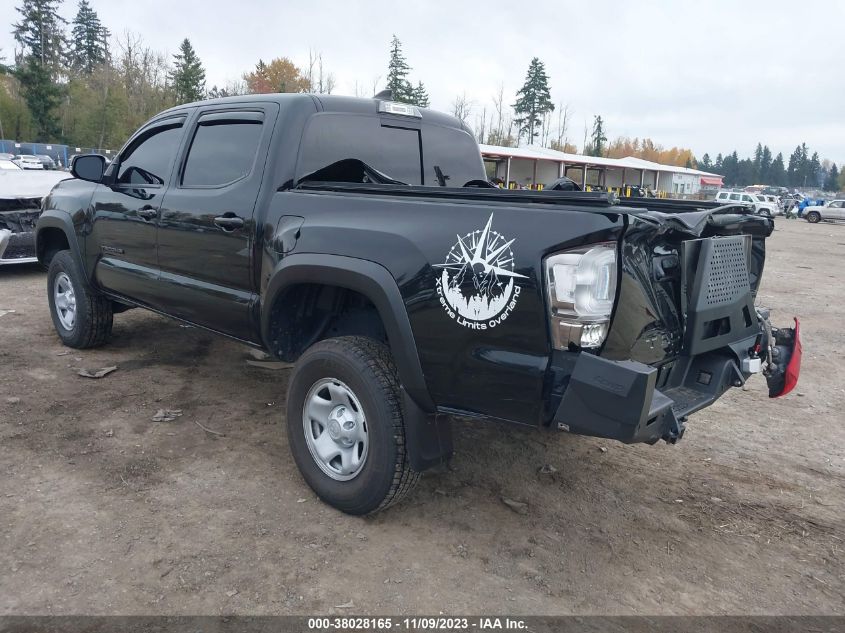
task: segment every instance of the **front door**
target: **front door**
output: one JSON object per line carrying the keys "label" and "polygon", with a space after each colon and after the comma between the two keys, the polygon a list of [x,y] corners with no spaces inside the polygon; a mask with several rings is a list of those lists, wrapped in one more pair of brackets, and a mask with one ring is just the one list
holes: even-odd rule
{"label": "front door", "polygon": [[158,259],[161,271],[161,293],[168,305],[168,314],[250,341],[255,337],[250,318],[250,310],[256,296],[256,285],[253,278],[252,248],[255,231],[254,210],[262,181],[269,143],[278,108],[275,104],[260,104],[255,106],[212,106],[200,109],[192,125],[180,165],[162,204],[158,241]]}
{"label": "front door", "polygon": [[161,307],[157,299],[158,271],[156,236],[159,209],[169,180],[184,130],[185,115],[156,122],[140,131],[129,143],[107,173],[103,184],[97,186],[92,198],[93,222],[87,241],[86,254],[94,268],[96,282],[104,289],[152,307]]}

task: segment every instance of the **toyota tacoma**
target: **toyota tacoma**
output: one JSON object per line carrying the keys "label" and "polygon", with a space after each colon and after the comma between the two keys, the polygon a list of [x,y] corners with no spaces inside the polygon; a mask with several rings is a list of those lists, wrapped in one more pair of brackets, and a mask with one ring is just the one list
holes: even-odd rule
{"label": "toyota tacoma", "polygon": [[702,207],[695,202],[633,199],[622,204],[610,194],[572,191],[507,191],[490,186],[473,134],[457,118],[376,96],[372,99],[286,93],[232,97],[179,106],[157,115],[133,135],[108,167],[100,156],[78,156],[72,164],[73,179],[59,183],[45,200],[36,233],[37,258],[48,267],[47,297],[55,329],[65,346],[85,349],[108,341],[115,313],[138,306],[227,336],[294,364],[287,391],[286,418],[290,449],[302,475],[320,498],[344,512],[363,515],[389,506],[410,490],[422,471],[452,455],[451,420],[471,416],[630,442],[679,441],[690,416],[757,373],[765,374],[772,397],[787,393],[796,384],[801,351],[798,327],[777,329],[754,303],[773,220],[736,206]]}

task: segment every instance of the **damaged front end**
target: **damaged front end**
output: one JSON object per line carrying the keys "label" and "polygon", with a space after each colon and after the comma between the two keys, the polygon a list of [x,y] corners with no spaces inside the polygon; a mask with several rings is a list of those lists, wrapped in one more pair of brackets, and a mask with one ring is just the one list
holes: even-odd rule
{"label": "damaged front end", "polygon": [[553,420],[560,429],[630,442],[676,441],[683,436],[688,416],[712,404],[731,387],[741,387],[751,375],[761,372],[768,382],[770,398],[787,394],[797,385],[801,356],[800,328],[796,317],[794,329],[772,327],[768,310],[754,307],[765,258],[765,240],[773,231],[773,220],[730,207],[702,210],[682,207],[671,213],[630,209],[628,227],[621,246],[621,272],[616,308],[604,348],[596,355],[581,352],[576,357]]}
{"label": "damaged front end", "polygon": [[37,261],[35,249],[35,225],[41,213],[41,197],[28,197],[26,198],[0,198],[0,265],[28,263]]}

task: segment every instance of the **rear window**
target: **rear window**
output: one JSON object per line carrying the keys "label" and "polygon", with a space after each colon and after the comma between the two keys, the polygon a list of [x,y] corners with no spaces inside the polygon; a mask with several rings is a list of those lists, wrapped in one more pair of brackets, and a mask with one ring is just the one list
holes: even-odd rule
{"label": "rear window", "polygon": [[343,114],[325,113],[315,115],[311,120],[304,134],[297,176],[301,178],[340,161],[351,159],[359,160],[393,179],[409,184],[421,185],[421,166],[418,130],[381,126],[378,117]]}
{"label": "rear window", "polygon": [[434,125],[422,126],[423,141],[424,185],[438,185],[437,167],[443,176],[447,187],[462,187],[471,180],[486,179],[486,175],[476,142],[469,134],[461,130]]}
{"label": "rear window", "polygon": [[322,113],[313,116],[304,134],[296,177],[301,178],[341,161],[358,160],[391,178],[412,185],[439,185],[436,166],[448,187],[460,187],[471,180],[486,178],[477,146],[470,135],[457,129],[422,123],[420,130],[400,127],[393,119],[389,125],[383,125],[381,117],[340,113]]}

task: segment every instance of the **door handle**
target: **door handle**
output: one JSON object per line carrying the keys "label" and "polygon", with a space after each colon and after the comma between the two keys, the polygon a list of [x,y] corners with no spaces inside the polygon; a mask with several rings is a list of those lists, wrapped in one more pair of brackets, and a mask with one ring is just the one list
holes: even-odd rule
{"label": "door handle", "polygon": [[213,221],[215,225],[225,231],[234,231],[235,229],[243,227],[245,221],[241,218],[233,215],[226,214],[226,215],[215,217]]}
{"label": "door handle", "polygon": [[158,210],[150,206],[145,206],[137,210],[138,216],[148,220],[154,219],[158,216]]}

